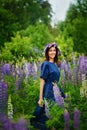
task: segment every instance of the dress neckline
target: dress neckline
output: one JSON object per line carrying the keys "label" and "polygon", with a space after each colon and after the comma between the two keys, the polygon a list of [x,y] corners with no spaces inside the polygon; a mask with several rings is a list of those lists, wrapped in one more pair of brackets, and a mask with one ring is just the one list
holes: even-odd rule
{"label": "dress neckline", "polygon": [[54,62],[47,61],[47,62],[53,64],[57,64]]}

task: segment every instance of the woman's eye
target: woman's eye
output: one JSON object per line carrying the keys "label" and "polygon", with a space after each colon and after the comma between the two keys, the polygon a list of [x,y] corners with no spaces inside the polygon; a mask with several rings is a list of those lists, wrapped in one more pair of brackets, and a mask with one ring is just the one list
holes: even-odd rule
{"label": "woman's eye", "polygon": [[49,50],[51,53],[53,51],[54,52],[57,50]]}

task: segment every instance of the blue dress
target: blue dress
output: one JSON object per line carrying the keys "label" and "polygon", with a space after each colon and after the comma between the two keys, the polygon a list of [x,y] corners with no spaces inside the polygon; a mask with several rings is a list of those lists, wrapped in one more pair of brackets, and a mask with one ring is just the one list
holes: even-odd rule
{"label": "blue dress", "polygon": [[[43,93],[43,98],[46,98],[48,100],[55,101],[54,95],[53,92],[53,86],[52,82],[58,82],[60,77],[60,71],[57,64],[53,63],[54,62],[44,61],[41,66],[41,71],[40,78],[43,78],[45,81]],[[45,124],[48,119],[45,114],[45,106],[41,107],[37,104],[36,108],[33,115],[35,116],[35,118],[31,120],[31,124],[35,126],[34,127],[39,129],[42,130],[46,130],[46,126]],[[61,90],[60,90],[61,92],[63,91]],[[63,94],[62,96],[64,96]]]}

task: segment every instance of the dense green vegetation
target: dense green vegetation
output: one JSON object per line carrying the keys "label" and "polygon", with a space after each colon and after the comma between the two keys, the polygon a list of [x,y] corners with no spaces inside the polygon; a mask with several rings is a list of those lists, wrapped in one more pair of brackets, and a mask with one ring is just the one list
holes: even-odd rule
{"label": "dense green vegetation", "polygon": [[51,6],[48,1],[40,0],[34,0],[30,1],[24,0],[9,0],[11,1],[3,0],[5,1],[0,1],[0,43],[1,53],[0,58],[7,61],[11,60],[16,60],[16,57],[18,60],[18,57],[23,56],[27,59],[31,54],[32,58],[36,58],[32,56],[36,55],[36,50],[41,50],[40,53],[44,47],[46,43],[54,41],[58,43],[62,51],[65,56],[68,54],[68,55],[73,51],[86,54],[87,52],[87,43],[86,45],[87,39],[87,25],[86,27],[87,21],[87,16],[86,18],[87,12],[87,0],[78,0],[73,4],[71,4],[67,12],[65,20],[63,21],[58,22],[54,27],[52,27],[50,22],[51,22],[52,11]]}
{"label": "dense green vegetation", "polygon": [[4,42],[11,40],[11,36],[14,36],[14,34],[17,30],[26,29],[30,24],[33,25],[37,22],[42,22],[47,25],[51,24],[50,23],[52,10],[51,9],[50,3],[49,5],[48,1],[40,0],[0,0],[0,49],[3,45],[4,47],[4,45],[3,41]]}

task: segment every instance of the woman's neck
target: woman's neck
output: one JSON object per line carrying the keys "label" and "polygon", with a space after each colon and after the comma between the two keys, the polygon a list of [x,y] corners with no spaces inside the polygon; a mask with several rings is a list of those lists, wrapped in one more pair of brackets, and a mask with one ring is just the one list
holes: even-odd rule
{"label": "woman's neck", "polygon": [[49,63],[50,62],[54,63],[54,59],[49,59]]}

